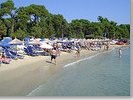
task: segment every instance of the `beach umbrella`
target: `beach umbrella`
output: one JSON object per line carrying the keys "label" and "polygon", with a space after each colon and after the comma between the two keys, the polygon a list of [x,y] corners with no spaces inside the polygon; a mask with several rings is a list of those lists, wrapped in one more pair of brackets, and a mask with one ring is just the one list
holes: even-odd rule
{"label": "beach umbrella", "polygon": [[23,44],[23,41],[20,40],[16,38],[10,42],[9,43],[9,44],[18,45]]}
{"label": "beach umbrella", "polygon": [[6,43],[7,42],[0,41],[0,46],[3,47],[10,47],[10,44]]}
{"label": "beach umbrella", "polygon": [[18,49],[18,45],[22,45],[23,43],[24,42],[20,40],[16,38],[14,39],[7,44],[10,44],[12,49],[13,49],[17,52],[19,48]]}
{"label": "beach umbrella", "polygon": [[53,47],[51,45],[44,43],[43,44],[42,43],[40,47],[44,49],[52,49]]}
{"label": "beach umbrella", "polygon": [[36,40],[39,41],[41,41],[41,38],[37,38]]}
{"label": "beach umbrella", "polygon": [[11,40],[12,42],[12,38],[10,37],[4,37],[3,40],[0,40],[4,43],[9,43]]}
{"label": "beach umbrella", "polygon": [[35,39],[33,40],[27,44],[36,45],[40,44],[40,41]]}
{"label": "beach umbrella", "polygon": [[29,37],[25,37],[23,40],[28,42],[29,40],[30,42],[30,38]]}
{"label": "beach umbrella", "polygon": [[58,41],[58,39],[53,40],[54,43],[57,43]]}
{"label": "beach umbrella", "polygon": [[44,41],[48,43],[50,42],[50,40],[46,38]]}

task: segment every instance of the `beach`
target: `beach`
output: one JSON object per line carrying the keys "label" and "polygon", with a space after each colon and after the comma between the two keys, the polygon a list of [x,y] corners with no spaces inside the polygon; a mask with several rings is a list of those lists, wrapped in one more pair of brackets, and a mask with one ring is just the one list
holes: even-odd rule
{"label": "beach", "polygon": [[[112,0],[109,2],[102,1],[98,2],[92,1],[87,0],[83,2],[81,0],[77,1],[75,6],[75,1],[71,0],[71,1],[52,2],[52,3],[48,0],[45,1],[41,0],[27,0],[26,2],[22,0],[20,2],[17,0],[1,0],[0,5],[1,5],[0,10],[0,96],[45,96],[104,96],[129,96],[130,92],[129,86],[130,84],[130,61],[130,42],[131,44],[130,35],[130,17],[129,19],[130,12],[129,5],[130,7],[130,2],[126,0],[121,2]],[[102,12],[98,10],[102,8]]]}
{"label": "beach", "polygon": [[[50,63],[50,56],[37,56],[35,57],[27,56],[26,55],[24,59],[13,60],[10,64],[2,64],[0,68],[0,96],[25,96],[29,94],[32,91],[42,84],[43,84],[54,75],[60,71],[63,67],[63,66],[67,64],[78,60],[83,58],[88,57],[97,53],[103,52],[107,52],[105,51],[107,50],[103,51],[103,49],[99,51],[95,51],[87,50],[83,49],[82,51],[81,49],[81,54],[79,58],[76,57],[75,52],[75,51],[70,52],[72,53],[62,52],[61,51],[61,55],[57,57],[57,65]],[[109,50],[112,50],[110,49],[121,47],[120,45],[112,45],[114,46],[110,46]]]}

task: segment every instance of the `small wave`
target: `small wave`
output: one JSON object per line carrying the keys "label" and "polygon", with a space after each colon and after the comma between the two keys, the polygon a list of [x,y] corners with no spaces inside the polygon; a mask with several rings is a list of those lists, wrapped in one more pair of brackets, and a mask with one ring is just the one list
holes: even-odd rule
{"label": "small wave", "polygon": [[69,66],[73,65],[86,60],[91,59],[95,57],[100,54],[102,53],[97,53],[99,54],[96,54],[92,56],[86,57],[88,58],[81,59],[71,63],[65,65],[64,68],[68,67]]}
{"label": "small wave", "polygon": [[101,54],[108,52],[110,52],[116,48],[112,48],[111,50],[98,53],[94,55],[90,56],[86,58],[81,59],[71,63],[65,65],[64,68],[68,67],[69,66],[73,65],[86,60],[91,59]]}
{"label": "small wave", "polygon": [[33,96],[35,92],[40,90],[43,86],[44,85],[40,85],[40,86],[33,90],[27,95],[25,96]]}

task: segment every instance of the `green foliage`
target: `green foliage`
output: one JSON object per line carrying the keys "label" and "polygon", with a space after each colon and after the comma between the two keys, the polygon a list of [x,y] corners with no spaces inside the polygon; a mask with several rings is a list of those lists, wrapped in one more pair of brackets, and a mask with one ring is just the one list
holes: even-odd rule
{"label": "green foliage", "polygon": [[52,21],[55,32],[55,33],[57,37],[62,37],[63,35],[64,33],[65,35],[66,30],[68,27],[68,23],[67,22],[62,15],[58,14],[59,15],[52,15]]}
{"label": "green foliage", "polygon": [[31,31],[30,36],[36,37],[36,38],[41,36],[42,28],[38,26],[33,26],[32,28],[31,26],[30,33]]}
{"label": "green foliage", "polygon": [[1,11],[3,14],[4,15],[9,15],[7,14],[11,15],[12,14],[11,11],[15,9],[14,6],[14,4],[12,0],[7,0],[7,2],[1,3],[0,8],[1,6]]}
{"label": "green foliage", "polygon": [[70,22],[72,36],[75,38],[83,38],[84,36],[82,31],[83,27],[81,22],[77,19],[73,20],[72,20],[71,24]]}
{"label": "green foliage", "polygon": [[24,31],[20,29],[19,29],[12,34],[11,35],[12,38],[17,38],[22,40],[23,38],[27,36],[25,32],[26,31]]}
{"label": "green foliage", "polygon": [[[14,4],[12,0],[8,0],[5,2],[0,4],[0,11],[1,17],[0,17],[4,22],[5,26],[6,24],[7,30],[7,36],[11,36],[9,35],[12,34],[14,31],[15,20],[15,16],[16,12],[15,13],[16,7],[15,9]],[[6,20],[8,19],[8,23],[6,23],[7,21]],[[7,18],[7,19],[5,18],[6,16]]]}
{"label": "green foliage", "polygon": [[1,37],[6,35],[6,31],[7,31],[6,27],[2,21],[1,19],[0,22],[0,38],[3,38]]}
{"label": "green foliage", "polygon": [[7,0],[7,1],[0,4],[0,37],[7,36],[16,37],[21,39],[25,37],[26,36],[33,36],[37,38],[40,37],[47,38],[54,37],[56,36],[57,37],[80,38],[103,38],[103,35],[106,31],[107,35],[107,38],[112,38],[110,39],[116,38],[120,38],[118,39],[124,38],[129,39],[130,37],[130,26],[129,24],[125,24],[117,25],[117,23],[113,21],[108,20],[107,18],[103,18],[102,16],[98,16],[98,22],[90,22],[89,20],[83,19],[73,19],[69,24],[66,20],[61,14],[53,14],[49,13],[45,6],[41,5],[37,5],[33,4],[29,5],[30,6],[16,8],[12,0]]}

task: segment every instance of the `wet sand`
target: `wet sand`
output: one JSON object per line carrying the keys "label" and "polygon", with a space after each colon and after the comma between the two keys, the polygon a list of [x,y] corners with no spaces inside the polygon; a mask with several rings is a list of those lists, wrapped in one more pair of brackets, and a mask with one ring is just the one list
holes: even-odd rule
{"label": "wet sand", "polygon": [[[68,63],[78,60],[82,58],[87,57],[91,55],[93,55],[100,52],[103,52],[103,48],[101,51],[81,50],[81,55],[78,59],[76,56],[74,51],[71,52],[73,53],[62,52],[60,56],[58,57],[57,58],[57,63],[56,65],[50,62],[50,56],[39,56],[35,57],[25,56],[25,58],[23,59],[14,60],[9,64],[2,64],[0,68],[0,96],[25,96],[29,94],[29,93],[35,89],[40,85],[45,83],[50,78],[55,74],[62,70],[63,66]],[[121,47],[119,46],[111,46],[110,49],[114,48],[115,47]]]}

